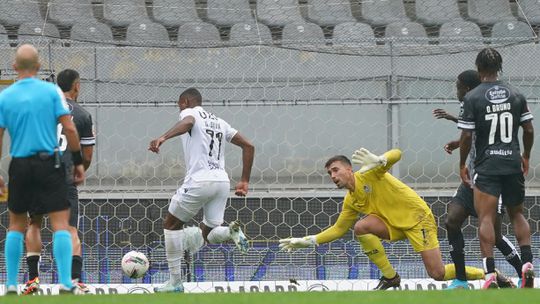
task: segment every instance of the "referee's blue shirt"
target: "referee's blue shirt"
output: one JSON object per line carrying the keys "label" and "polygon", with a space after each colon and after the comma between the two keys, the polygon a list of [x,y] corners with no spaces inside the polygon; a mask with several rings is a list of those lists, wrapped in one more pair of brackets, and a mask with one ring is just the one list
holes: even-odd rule
{"label": "referee's blue shirt", "polygon": [[0,93],[0,127],[8,130],[11,140],[10,153],[12,157],[27,157],[35,155],[39,152],[48,152],[52,154],[58,145],[58,135],[57,131],[58,119],[61,116],[70,114],[68,107],[62,92],[59,87],[54,84],[33,78],[25,78],[16,82],[1,92]]}

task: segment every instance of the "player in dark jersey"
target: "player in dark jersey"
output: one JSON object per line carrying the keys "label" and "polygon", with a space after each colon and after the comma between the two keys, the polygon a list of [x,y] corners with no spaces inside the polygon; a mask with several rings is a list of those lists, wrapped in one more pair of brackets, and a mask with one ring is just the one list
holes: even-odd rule
{"label": "player in dark jersey", "polygon": [[[462,183],[457,190],[449,204],[446,217],[445,224],[447,231],[448,240],[451,248],[450,255],[455,265],[456,273],[456,279],[448,286],[448,290],[457,288],[468,289],[468,284],[465,272],[465,267],[464,240],[461,228],[466,219],[470,216],[477,217],[474,207],[473,194],[473,189]],[[521,276],[522,262],[513,244],[505,237],[501,233],[500,228],[503,208],[499,208],[496,226],[496,246],[507,260],[516,270],[519,278]],[[463,109],[463,100],[466,93],[473,89],[481,83],[477,70],[468,70],[459,74],[456,83],[457,97],[461,104],[461,112]],[[441,108],[433,111],[434,116],[439,119],[446,119],[457,123],[458,119]],[[515,287],[512,281],[506,278],[500,271],[497,276],[498,283],[500,287],[504,287],[511,288]],[[451,154],[453,150],[459,148],[459,140],[455,140],[445,144],[444,149],[447,153]],[[468,166],[469,172],[473,172],[473,163],[475,156],[475,150],[471,148]]]}
{"label": "player in dark jersey", "polygon": [[[485,288],[498,287],[494,265],[493,250],[495,243],[495,227],[499,195],[501,197],[510,217],[520,247],[523,264],[522,270],[521,287],[534,287],[534,274],[532,260],[530,229],[527,221],[523,215],[523,202],[525,194],[524,177],[528,172],[530,153],[534,138],[534,131],[532,123],[532,115],[527,106],[526,99],[514,88],[505,82],[498,80],[498,72],[502,70],[502,57],[495,49],[487,48],[479,52],[476,59],[476,64],[482,83],[465,95],[463,111],[457,124],[462,131],[460,142],[460,176],[465,184],[471,185],[471,177],[474,181],[474,202],[479,221],[479,232],[480,244],[486,276]],[[473,130],[476,134],[475,146],[477,154],[474,163],[475,175],[470,177],[466,163],[467,157],[471,147]],[[521,125],[523,129],[523,154],[521,154],[517,131]]]}
{"label": "player in dark jersey", "polygon": [[[91,114],[83,108],[76,102],[80,91],[80,78],[78,72],[70,69],[66,69],[58,74],[57,78],[58,86],[62,89],[79,135],[84,169],[87,170],[91,162],[95,143],[95,139]],[[26,234],[27,262],[29,270],[29,278],[23,290],[23,294],[33,294],[39,287],[39,264],[42,245],[40,232],[42,220],[41,212],[38,210],[34,210],[30,217],[30,224]],[[78,225],[79,207],[78,190],[70,175],[66,175],[66,181],[68,185],[67,198],[71,208],[69,224],[70,226],[69,231],[71,235],[73,244],[72,273],[73,285],[79,288],[83,293],[88,293],[90,289],[81,281],[82,265],[81,245],[78,233]],[[67,148],[65,137],[59,124],[58,134],[59,138],[58,148],[62,153],[62,159],[65,165],[66,171],[72,170],[73,164],[71,157],[71,153],[64,153]]]}

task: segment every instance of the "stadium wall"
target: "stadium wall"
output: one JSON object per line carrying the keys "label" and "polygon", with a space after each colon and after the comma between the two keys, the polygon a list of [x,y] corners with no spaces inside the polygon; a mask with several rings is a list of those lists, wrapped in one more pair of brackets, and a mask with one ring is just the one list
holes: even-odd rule
{"label": "stadium wall", "polygon": [[[457,170],[457,155],[446,155],[441,148],[447,141],[457,138],[458,132],[453,123],[435,120],[430,112],[439,106],[456,115],[459,107],[455,98],[455,76],[463,70],[474,68],[475,51],[439,54],[429,52],[429,46],[425,46],[414,56],[396,56],[336,54],[261,46],[197,49],[118,47],[58,47],[53,43],[41,49],[45,69],[55,73],[66,67],[78,69],[83,77],[81,103],[93,114],[97,135],[95,161],[89,172],[86,187],[89,191],[108,191],[174,189],[182,182],[184,166],[178,140],[166,145],[158,157],[146,151],[149,140],[167,130],[179,116],[175,102],[183,89],[192,86],[200,88],[205,99],[205,106],[227,120],[254,141],[257,151],[251,185],[257,189],[303,189],[331,187],[322,168],[326,159],[333,154],[349,155],[361,145],[379,154],[392,147],[399,147],[404,151],[403,159],[392,172],[417,188],[453,189],[459,181]],[[534,43],[501,48],[504,60],[503,78],[519,88],[529,100],[531,111],[538,117],[539,82],[537,74],[540,49]],[[234,180],[241,174],[240,154],[232,148],[227,151],[229,173]],[[0,52],[0,70],[10,72],[13,48],[2,48]],[[532,157],[529,187],[538,187],[538,160]],[[7,173],[8,157],[3,157],[0,168]]]}

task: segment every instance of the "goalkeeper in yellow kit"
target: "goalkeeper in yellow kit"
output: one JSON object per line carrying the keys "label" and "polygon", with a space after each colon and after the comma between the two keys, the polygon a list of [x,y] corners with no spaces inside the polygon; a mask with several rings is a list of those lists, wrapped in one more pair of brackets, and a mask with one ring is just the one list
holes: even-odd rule
{"label": "goalkeeper in yellow kit", "polygon": [[[408,239],[416,252],[420,253],[429,276],[436,280],[449,280],[455,278],[455,270],[454,265],[443,265],[441,254],[437,237],[437,226],[432,213],[425,201],[415,191],[387,172],[401,157],[401,151],[397,149],[391,150],[380,156],[375,155],[362,147],[352,155],[352,162],[361,166],[360,171],[354,172],[350,161],[347,157],[340,155],[330,158],[326,163],[325,167],[332,180],[338,188],[348,190],[344,199],[342,211],[334,225],[318,234],[301,238],[289,238],[280,240],[280,247],[284,250],[290,251],[298,248],[303,248],[333,241],[340,238],[354,225],[354,232],[366,255],[381,271],[383,275],[375,290],[382,290],[399,286],[401,280],[399,276],[391,265],[385,253],[381,240],[394,241]],[[481,279],[485,276],[482,269],[467,266],[466,270],[467,278],[471,280]],[[358,221],[359,214],[366,215]]]}

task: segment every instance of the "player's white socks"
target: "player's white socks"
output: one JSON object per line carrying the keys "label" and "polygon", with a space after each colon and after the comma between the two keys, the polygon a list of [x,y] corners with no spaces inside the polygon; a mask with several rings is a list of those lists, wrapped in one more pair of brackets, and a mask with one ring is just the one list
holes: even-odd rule
{"label": "player's white socks", "polygon": [[185,234],[183,230],[170,230],[164,229],[164,233],[166,256],[167,260],[170,274],[170,284],[175,285],[182,282],[181,271],[181,267],[182,259],[184,252],[184,236]]}
{"label": "player's white socks", "polygon": [[230,230],[231,229],[227,226],[220,226],[213,228],[208,235],[207,239],[210,244],[215,244],[222,243],[231,239]]}
{"label": "player's white socks", "polygon": [[204,244],[204,239],[202,235],[202,230],[198,227],[193,226],[195,227],[187,227],[183,229],[184,233],[184,250],[188,250],[190,254],[194,254],[199,251],[199,250]]}

